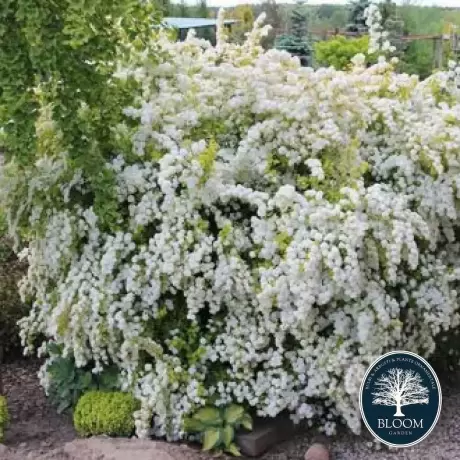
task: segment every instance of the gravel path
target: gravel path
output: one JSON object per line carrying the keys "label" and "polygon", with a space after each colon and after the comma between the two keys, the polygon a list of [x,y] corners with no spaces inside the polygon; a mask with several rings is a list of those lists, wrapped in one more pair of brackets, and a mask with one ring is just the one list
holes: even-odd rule
{"label": "gravel path", "polygon": [[[0,445],[0,460],[132,460],[208,460],[213,457],[207,456],[187,446],[173,445],[159,442],[102,438],[86,440],[76,440],[70,417],[57,414],[54,408],[50,406],[38,384],[36,375],[38,364],[29,362],[1,365],[0,371],[8,401],[12,420],[11,426],[7,431],[5,446]],[[332,441],[332,460],[460,460],[460,379],[454,378],[452,383],[443,385],[443,406],[440,419],[437,426],[427,439],[415,447],[390,451],[386,448],[377,451],[366,431],[362,436],[353,436],[344,429]],[[302,460],[305,452],[311,444],[313,433],[308,432],[278,446],[263,456],[260,460]]]}
{"label": "gravel path", "polygon": [[[332,460],[460,460],[460,374],[455,378],[449,378],[450,382],[442,384],[443,396],[443,404],[440,418],[433,432],[423,441],[414,447],[390,450],[384,445],[379,451],[372,442],[372,438],[364,427],[362,436],[354,436],[348,431],[344,430],[331,440]],[[279,445],[275,449],[263,456],[263,460],[302,460],[302,456],[311,444],[312,436],[303,435]],[[441,382],[447,380],[441,378]]]}

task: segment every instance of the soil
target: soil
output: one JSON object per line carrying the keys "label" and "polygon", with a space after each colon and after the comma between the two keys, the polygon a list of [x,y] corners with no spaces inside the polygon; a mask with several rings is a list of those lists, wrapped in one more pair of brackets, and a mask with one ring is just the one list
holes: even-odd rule
{"label": "soil", "polygon": [[[40,364],[35,361],[20,361],[13,364],[1,364],[1,375],[3,383],[3,390],[7,398],[10,417],[10,423],[6,432],[5,443],[10,450],[10,455],[14,451],[24,459],[29,458],[34,459],[38,456],[51,450],[55,447],[73,440],[76,436],[70,416],[57,414],[56,409],[49,404],[39,383],[37,375]],[[0,450],[0,459],[3,459]]]}
{"label": "soil", "polygon": [[[77,439],[70,416],[57,414],[55,408],[50,405],[38,383],[37,373],[39,366],[38,362],[22,361],[11,364],[3,364],[0,368],[5,393],[8,399],[11,422],[6,434],[5,445],[0,445],[0,460],[190,460],[209,460],[212,456],[201,453],[195,448],[184,445],[133,439],[115,439],[104,437],[85,439]],[[460,387],[458,375],[443,385],[443,407],[438,424],[428,438],[418,445],[411,448],[390,451],[386,448],[377,451],[366,431],[362,436],[354,436],[344,429],[335,437],[331,439],[331,460],[460,460]],[[263,456],[260,460],[301,460],[311,443],[315,433],[307,432],[278,446]]]}

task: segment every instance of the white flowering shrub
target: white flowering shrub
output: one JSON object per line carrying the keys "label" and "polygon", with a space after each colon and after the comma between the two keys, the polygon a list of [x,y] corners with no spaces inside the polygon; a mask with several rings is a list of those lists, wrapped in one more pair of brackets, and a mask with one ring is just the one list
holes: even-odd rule
{"label": "white flowering shrub", "polygon": [[[460,106],[454,72],[440,73],[425,81],[393,72],[392,64],[382,61],[367,69],[358,57],[351,72],[304,68],[285,52],[262,50],[258,43],[265,30],[258,23],[244,45],[226,44],[221,30],[216,48],[190,35],[186,42],[174,43],[161,36],[157,44],[158,64],[149,64],[148,53],[140,53],[132,65],[118,68],[117,78],[138,80],[135,105],[124,108],[126,122],[112,127],[119,141],[105,167],[116,179],[117,219],[113,226],[103,225],[92,205],[91,187],[60,145],[60,134],[43,108],[37,127],[39,138],[46,136],[47,149],[32,167],[18,176],[13,162],[3,169],[2,194],[8,206],[11,233],[30,241],[25,255],[30,267],[20,289],[24,298],[33,300],[32,313],[20,323],[26,352],[31,352],[37,336],[59,344],[78,366],[92,365],[96,373],[108,365],[117,364],[124,385],[142,402],[136,423],[138,435],[147,435],[152,425],[155,433],[175,440],[183,435],[183,418],[206,404],[224,406],[231,402],[244,405],[261,416],[274,416],[287,409],[295,419],[318,419],[326,432],[333,432],[335,420],[343,420],[356,432],[361,428],[357,397],[362,375],[371,361],[388,349],[406,349],[428,356],[434,351],[438,334],[458,326],[458,319],[460,158]],[[42,371],[43,384],[47,384],[46,363]]]}

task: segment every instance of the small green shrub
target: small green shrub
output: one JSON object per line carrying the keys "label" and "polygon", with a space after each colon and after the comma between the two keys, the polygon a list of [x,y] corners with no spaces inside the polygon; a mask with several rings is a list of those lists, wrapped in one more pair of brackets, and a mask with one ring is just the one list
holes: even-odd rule
{"label": "small green shrub", "polygon": [[368,62],[371,63],[375,62],[375,58],[370,58],[367,54],[369,44],[369,40],[368,36],[350,39],[343,36],[338,36],[326,41],[317,42],[314,46],[315,50],[315,59],[317,64],[321,66],[332,66],[338,70],[345,70],[350,66],[352,58],[358,54],[365,54]]}
{"label": "small green shrub", "polygon": [[9,417],[7,403],[6,397],[0,395],[0,443],[2,443],[3,442],[5,430],[9,422]]}
{"label": "small green shrub", "polygon": [[209,450],[224,451],[235,456],[241,456],[240,452],[234,441],[235,433],[241,426],[248,430],[252,430],[252,418],[247,414],[242,406],[231,404],[225,408],[205,407],[200,409],[191,417],[184,420],[184,431],[191,433],[199,433],[202,440],[203,450],[207,451]]}
{"label": "small green shrub", "polygon": [[132,434],[135,428],[133,414],[139,407],[138,401],[130,394],[119,392],[112,392],[90,391],[82,396],[77,403],[74,413],[74,426],[79,435],[83,436],[98,435],[104,434],[114,436],[128,436]]}

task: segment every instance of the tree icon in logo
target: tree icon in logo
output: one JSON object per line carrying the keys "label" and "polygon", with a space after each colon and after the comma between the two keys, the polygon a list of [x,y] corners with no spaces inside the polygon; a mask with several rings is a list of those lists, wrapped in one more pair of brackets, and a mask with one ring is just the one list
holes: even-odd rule
{"label": "tree icon in logo", "polygon": [[400,417],[404,415],[400,409],[404,406],[415,404],[429,404],[429,389],[422,385],[423,381],[419,373],[412,370],[405,370],[398,368],[392,368],[380,376],[375,383],[375,387],[376,391],[372,394],[374,398],[371,404],[375,405],[396,406],[396,412],[394,416]]}

